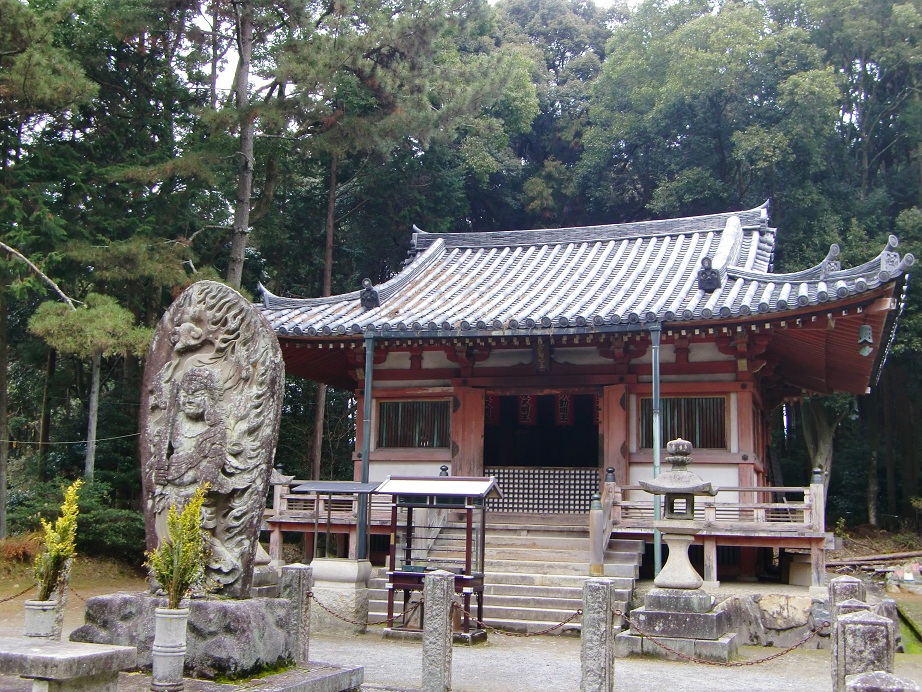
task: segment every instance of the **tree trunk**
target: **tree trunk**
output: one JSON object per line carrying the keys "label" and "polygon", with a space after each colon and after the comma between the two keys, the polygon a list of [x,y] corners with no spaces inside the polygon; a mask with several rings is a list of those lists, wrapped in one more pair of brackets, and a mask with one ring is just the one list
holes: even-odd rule
{"label": "tree trunk", "polygon": [[332,288],[332,278],[334,235],[337,174],[337,168],[338,162],[337,157],[334,153],[331,160],[326,222],[323,283],[322,288],[322,296],[331,296]]}
{"label": "tree trunk", "polygon": [[894,443],[895,431],[892,411],[894,394],[892,384],[891,367],[884,368],[884,375],[883,402],[884,428],[887,432],[885,439],[885,467],[887,512],[890,517],[896,516],[897,510],[896,475],[896,468],[894,450]]}
{"label": "tree trunk", "polygon": [[220,19],[218,11],[218,5],[216,2],[212,14],[211,48],[210,81],[210,90],[209,101],[211,109],[215,110],[217,106],[218,84],[218,76],[220,59],[219,52],[219,31]]}
{"label": "tree trunk", "polygon": [[0,272],[0,539],[6,538],[8,530],[7,525],[7,508],[8,504],[7,485],[7,473],[9,442],[8,399],[8,312],[7,291],[8,277],[6,267],[1,267]]}
{"label": "tree trunk", "polygon": [[89,401],[87,441],[84,476],[87,482],[92,482],[94,477],[95,465],[96,439],[100,386],[101,388],[101,351],[93,355],[92,368],[92,377]]}
{"label": "tree trunk", "polygon": [[867,471],[868,475],[867,502],[868,523],[872,526],[878,526],[878,495],[879,491],[878,474],[879,439],[879,408],[878,403],[880,395],[880,389],[876,387],[870,395],[864,397],[862,402],[866,404],[864,411],[867,417],[867,422],[869,426],[869,448],[870,448]]}
{"label": "tree trunk", "polygon": [[833,456],[833,442],[836,428],[847,412],[836,415],[829,414],[819,399],[806,398],[801,401],[802,414],[802,423],[807,450],[809,454],[812,468],[820,468],[823,473],[824,490],[828,492]]}
{"label": "tree trunk", "polygon": [[919,407],[907,397],[907,405],[900,410],[903,419],[900,449],[901,449],[901,516],[912,516],[915,511],[912,505],[912,500],[918,493],[918,443]]}
{"label": "tree trunk", "polygon": [[49,447],[51,417],[50,394],[51,384],[55,374],[57,350],[49,349],[46,361],[45,379],[42,396],[38,451],[37,475],[39,482],[44,481],[46,460]]}
{"label": "tree trunk", "polygon": [[[326,222],[326,226],[322,296],[329,296],[332,292],[332,276],[336,196],[337,174],[337,157],[334,153],[331,161]],[[312,478],[319,481],[321,474],[321,463],[324,429],[326,392],[327,388],[326,384],[318,383],[315,405],[315,412],[311,453]]]}
{"label": "tree trunk", "polygon": [[242,1],[236,4],[238,10],[237,25],[238,61],[234,83],[234,93],[239,116],[239,162],[237,190],[234,210],[233,233],[227,272],[227,284],[236,289],[241,288],[243,267],[250,223],[249,218],[252,192],[253,170],[253,143],[254,133],[253,116],[249,109],[248,90],[253,44],[253,9],[250,1]]}
{"label": "tree trunk", "polygon": [[318,383],[315,401],[315,411],[313,431],[313,435],[311,443],[311,457],[312,479],[316,480],[320,480],[321,474],[321,463],[325,416],[325,405],[327,385]]}

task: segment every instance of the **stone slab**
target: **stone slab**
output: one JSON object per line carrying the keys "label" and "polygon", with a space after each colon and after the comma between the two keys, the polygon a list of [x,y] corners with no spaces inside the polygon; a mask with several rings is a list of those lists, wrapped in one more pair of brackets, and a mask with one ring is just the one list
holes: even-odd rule
{"label": "stone slab", "polygon": [[359,689],[364,681],[364,668],[360,666],[343,666],[313,662],[306,668],[300,668],[268,677],[249,683],[246,687],[247,692],[345,692]]}
{"label": "stone slab", "polygon": [[614,640],[614,656],[617,658],[627,658],[631,656],[641,656],[643,653],[643,638],[636,635],[632,635],[628,630],[617,634]]}
{"label": "stone slab", "polygon": [[695,657],[695,640],[683,638],[657,637],[655,642],[652,638],[642,637],[642,647],[643,656],[651,656],[673,660],[684,660],[682,656]]}
{"label": "stone slab", "polygon": [[730,625],[730,616],[725,610],[717,610],[706,613],[686,613],[659,611],[649,611],[645,608],[638,608],[630,612],[631,627],[650,636],[672,637],[681,638],[717,640],[729,631]]}
{"label": "stone slab", "polygon": [[[268,665],[274,665],[295,660],[295,637],[289,625],[295,619],[290,599],[253,598],[240,600],[218,599],[191,599],[185,668],[186,674],[213,679],[217,674],[236,675]],[[86,605],[86,623],[71,634],[71,641],[137,647],[137,665],[142,668],[150,668],[154,629],[153,614],[155,607],[166,605],[166,600],[143,593],[121,593],[90,598]]]}
{"label": "stone slab", "polygon": [[689,613],[706,613],[712,610],[715,603],[715,598],[701,589],[688,590],[684,589],[676,589],[654,588],[644,596],[644,608],[648,611],[680,612]]}
{"label": "stone slab", "polygon": [[[458,631],[452,632],[452,640],[454,645],[471,645],[483,643],[488,640],[488,634],[486,630],[480,629],[472,629],[467,633]],[[382,631],[382,638],[397,641],[412,641],[421,642],[423,639],[423,630],[408,630],[393,628],[384,628]]]}
{"label": "stone slab", "polygon": [[280,585],[276,584],[275,585],[257,586],[251,587],[250,592],[250,596],[254,598],[279,598],[281,589]]}
{"label": "stone slab", "polygon": [[648,637],[642,637],[629,630],[618,634],[615,638],[615,658],[626,658],[632,656],[651,656],[663,659],[681,661],[686,657],[695,658],[724,663],[731,661],[738,653],[738,638],[735,633],[729,633],[716,640],[711,641],[664,637],[655,637],[656,641]]}
{"label": "stone slab", "polygon": [[83,677],[90,677],[136,667],[137,651],[134,647],[40,640],[34,638],[4,637],[0,639],[0,674],[25,676],[51,680],[66,680]]}
{"label": "stone slab", "polygon": [[727,663],[737,656],[738,650],[739,638],[736,633],[727,633],[719,639],[714,641],[702,640],[695,641],[695,654],[696,658]]}
{"label": "stone slab", "polygon": [[[313,663],[263,678],[252,680],[242,680],[237,683],[218,683],[200,679],[184,678],[184,686],[186,692],[358,692],[364,681],[364,668],[360,666],[341,665],[319,662]],[[150,692],[151,675],[141,672],[122,673],[118,675],[118,692]],[[0,676],[0,689],[4,692],[31,692],[32,681],[21,678]]]}

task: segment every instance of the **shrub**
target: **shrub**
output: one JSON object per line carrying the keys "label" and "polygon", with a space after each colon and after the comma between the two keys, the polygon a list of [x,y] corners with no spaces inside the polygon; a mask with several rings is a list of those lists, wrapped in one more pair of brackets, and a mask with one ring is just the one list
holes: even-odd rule
{"label": "shrub", "polygon": [[15,562],[26,563],[34,561],[39,549],[40,540],[38,534],[32,533],[9,537],[0,541],[0,559]]}
{"label": "shrub", "polygon": [[[77,549],[82,555],[105,556],[127,561],[134,565],[141,565],[144,560],[145,530],[143,514],[136,510],[113,507],[109,484],[96,481],[82,485],[79,499],[80,531],[77,537]],[[40,529],[42,517],[49,518],[58,516],[60,499],[60,484],[50,482],[35,485],[27,489],[18,489],[11,494],[8,518],[13,533],[29,533]]]}
{"label": "shrub", "polygon": [[65,490],[63,503],[61,507],[61,515],[53,524],[42,517],[41,521],[44,541],[44,551],[35,558],[35,575],[39,589],[38,600],[48,600],[61,580],[68,561],[76,554],[77,517],[79,513],[78,496],[82,481],[78,479]]}
{"label": "shrub", "polygon": [[167,536],[163,537],[159,546],[148,553],[148,567],[152,576],[161,586],[167,595],[169,609],[179,608],[179,602],[189,590],[203,585],[208,554],[207,535],[201,524],[201,511],[208,484],[204,484],[198,488],[180,512],[174,504],[169,509],[167,521]]}

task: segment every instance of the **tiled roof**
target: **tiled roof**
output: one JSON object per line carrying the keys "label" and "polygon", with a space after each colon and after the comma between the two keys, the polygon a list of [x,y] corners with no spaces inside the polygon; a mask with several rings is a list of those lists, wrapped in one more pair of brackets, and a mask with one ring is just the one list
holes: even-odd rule
{"label": "tiled roof", "polygon": [[[771,274],[775,229],[768,227],[767,204],[748,211],[669,220],[564,229],[442,234],[415,232],[410,262],[399,274],[376,288],[380,305],[367,309],[361,304],[359,291],[325,298],[297,299],[278,297],[263,289],[263,314],[279,334],[311,336],[361,334],[372,328],[378,333],[413,333],[423,336],[450,333],[510,333],[577,328],[601,328],[655,321],[678,322],[745,317],[752,314],[771,314],[848,298],[899,278],[914,261],[912,254],[902,257],[896,252],[897,240],[893,235],[878,257],[857,267],[842,269],[838,260],[839,248],[834,244],[821,264],[792,274]],[[700,290],[698,276],[704,258],[710,259],[720,285],[710,293]]]}

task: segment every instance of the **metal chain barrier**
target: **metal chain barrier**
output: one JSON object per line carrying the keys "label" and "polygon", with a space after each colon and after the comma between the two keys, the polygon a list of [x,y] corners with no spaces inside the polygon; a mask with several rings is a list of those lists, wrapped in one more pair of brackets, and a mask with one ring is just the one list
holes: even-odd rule
{"label": "metal chain barrier", "polygon": [[511,632],[502,630],[488,625],[483,621],[479,620],[457,603],[452,603],[452,608],[459,610],[471,620],[485,629],[499,635],[510,637],[528,637],[544,635],[554,631],[569,623],[576,618],[582,615],[583,611],[579,609],[561,622],[539,631],[533,632]]}
{"label": "metal chain barrier", "polygon": [[802,646],[831,625],[828,621],[821,622],[819,627],[815,627],[798,642],[780,651],[763,658],[749,661],[735,662],[722,662],[703,659],[687,655],[672,648],[660,641],[655,637],[642,631],[632,622],[627,614],[620,610],[612,610],[613,614],[624,618],[632,630],[636,632],[642,637],[650,640],[657,646],[680,658],[691,662],[720,667],[737,667],[758,665],[781,657]]}
{"label": "metal chain barrier", "polygon": [[[307,595],[312,600],[323,610],[332,616],[344,622],[358,626],[372,626],[385,625],[390,621],[386,619],[374,622],[361,622],[346,617],[334,611],[317,599],[313,592],[309,591]],[[421,607],[424,599],[420,598],[408,611],[394,616],[394,621],[401,619],[405,620],[413,615],[413,613]]]}
{"label": "metal chain barrier", "polygon": [[68,587],[68,591],[74,594],[82,603],[86,603],[87,599],[78,592],[72,587]]}
{"label": "metal chain barrier", "polygon": [[36,588],[35,585],[31,585],[19,593],[14,595],[0,600],[0,604],[8,602],[16,599],[24,595],[34,588]]}

